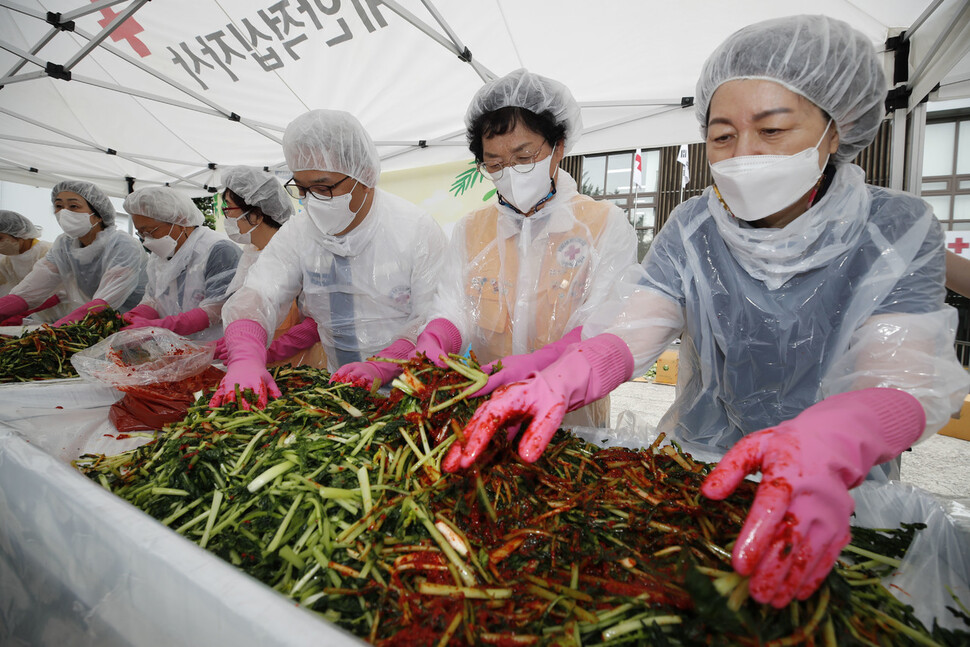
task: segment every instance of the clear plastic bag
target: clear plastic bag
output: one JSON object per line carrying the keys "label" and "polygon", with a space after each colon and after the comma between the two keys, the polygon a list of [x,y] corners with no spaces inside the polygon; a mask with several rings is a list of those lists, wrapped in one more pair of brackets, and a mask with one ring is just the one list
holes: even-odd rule
{"label": "clear plastic bag", "polygon": [[202,344],[186,339],[167,329],[152,327],[146,327],[119,331],[91,347],[73,355],[70,361],[80,376],[86,379],[106,383],[119,388],[179,381],[196,375],[204,370],[212,363],[215,349],[214,344]]}

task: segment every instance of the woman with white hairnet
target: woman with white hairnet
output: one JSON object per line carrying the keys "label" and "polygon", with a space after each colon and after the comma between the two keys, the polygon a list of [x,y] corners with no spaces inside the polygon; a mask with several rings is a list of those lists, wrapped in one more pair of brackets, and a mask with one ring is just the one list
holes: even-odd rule
{"label": "woman with white hairnet", "polygon": [[375,144],[356,118],[344,111],[314,110],[297,117],[287,126],[283,139],[284,156],[294,178],[287,183],[288,190],[302,201],[306,215],[290,220],[263,250],[243,284],[223,308],[228,364],[227,374],[211,401],[211,407],[236,399],[236,391],[252,390],[257,397],[256,406],[265,406],[269,395],[280,394],[266,368],[267,341],[297,296],[300,311],[315,321],[330,371],[374,354],[397,337],[408,336],[413,339],[427,319],[446,238],[431,216],[404,200],[377,188],[380,164]]}
{"label": "woman with white hairnet", "polygon": [[[46,256],[52,245],[50,242],[38,240],[42,230],[21,214],[13,211],[0,210],[0,268],[0,296],[5,296],[24,279],[37,262]],[[37,316],[51,322],[67,313],[69,309],[64,305],[57,305],[61,297],[54,295],[40,306],[0,321],[0,325],[20,325],[25,315],[41,311]]]}
{"label": "woman with white hairnet", "polygon": [[[257,167],[233,166],[222,169],[221,174],[225,188],[222,195],[225,204],[222,208],[226,232],[231,240],[243,246],[243,251],[233,279],[227,290],[227,295],[233,294],[243,285],[251,267],[267,244],[294,213],[292,200],[274,174]],[[301,316],[295,301],[289,312],[277,328],[266,357],[270,364],[284,363],[325,367],[325,357],[320,345],[316,323],[311,318]],[[224,337],[218,341],[215,357],[222,360],[228,359]]]}
{"label": "woman with white hairnet", "polygon": [[[555,359],[563,347],[580,339],[581,326],[603,301],[617,272],[636,261],[637,235],[624,213],[610,201],[597,201],[578,193],[576,182],[559,164],[582,134],[580,108],[567,87],[554,80],[520,69],[484,85],[472,100],[465,117],[468,142],[482,173],[496,185],[498,202],[465,216],[455,227],[444,264],[434,312],[439,318],[431,322],[410,354],[423,351],[435,363],[439,356],[471,347],[480,361],[491,362],[502,358],[502,370],[493,373],[480,396],[542,368]],[[386,384],[399,370],[399,364],[375,361],[345,366],[335,375],[334,380],[370,382],[377,378]],[[607,399],[573,415],[572,423],[587,426],[606,426],[610,419]],[[542,352],[527,354],[544,346]]]}
{"label": "woman with white hairnet", "polygon": [[221,309],[227,297],[227,289],[235,273],[242,250],[223,235],[203,226],[204,216],[187,196],[169,187],[149,187],[134,191],[126,197],[124,205],[144,246],[152,252],[148,265],[148,281],[143,301],[123,316],[131,328],[154,326],[169,329],[180,335],[202,340],[214,340],[221,335]]}
{"label": "woman with white hairnet", "polygon": [[115,209],[106,194],[92,183],[69,179],[54,186],[50,194],[56,218],[64,233],[55,240],[49,252],[8,295],[0,298],[0,319],[24,314],[29,311],[61,302],[61,293],[71,312],[54,323],[55,327],[78,321],[90,312],[95,312],[109,306],[121,312],[129,310],[141,299],[146,281],[146,255],[134,237],[115,228]]}
{"label": "woman with white hairnet", "polygon": [[810,595],[825,578],[849,536],[849,520],[854,504],[848,491],[918,440],[936,432],[960,405],[970,384],[953,351],[956,311],[944,305],[944,252],[942,231],[928,204],[908,194],[866,185],[862,170],[849,162],[872,141],[883,116],[886,81],[870,41],[845,23],[820,16],[799,16],[758,23],[734,33],[707,59],[697,85],[696,108],[716,185],[678,207],[653,242],[646,258],[618,281],[612,301],[583,326],[583,341],[569,348],[554,364],[483,403],[443,463],[446,471],[469,467],[498,429],[519,424],[525,429],[518,450],[527,462],[538,459],[567,410],[584,405],[650,365],[676,336],[682,335],[677,399],[659,427],[688,451],[711,448],[727,453],[701,489],[708,498],[723,499],[750,473],[762,472],[761,484],[733,552],[734,569],[750,578],[750,592],[756,600],[779,607]]}

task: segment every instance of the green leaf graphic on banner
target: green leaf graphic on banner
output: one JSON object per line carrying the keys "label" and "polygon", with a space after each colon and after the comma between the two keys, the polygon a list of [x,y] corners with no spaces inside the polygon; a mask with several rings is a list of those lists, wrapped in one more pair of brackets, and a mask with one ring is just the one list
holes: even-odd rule
{"label": "green leaf graphic on banner", "polygon": [[[450,190],[456,197],[468,191],[478,182],[484,183],[484,176],[479,172],[474,160],[469,162],[470,168],[462,172],[456,176]],[[497,190],[493,188],[485,193],[482,199],[483,202],[489,200]]]}

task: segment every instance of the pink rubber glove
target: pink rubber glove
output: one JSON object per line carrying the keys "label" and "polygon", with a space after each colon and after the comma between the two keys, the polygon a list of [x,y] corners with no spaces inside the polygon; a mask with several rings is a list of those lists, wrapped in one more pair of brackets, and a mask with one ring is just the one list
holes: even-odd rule
{"label": "pink rubber glove", "polygon": [[418,337],[413,351],[409,357],[416,357],[418,353],[424,353],[428,359],[438,367],[444,367],[447,365],[440,359],[441,355],[447,356],[452,353],[460,352],[462,342],[461,335],[456,326],[448,320],[443,318],[438,318],[429,322]]}
{"label": "pink rubber glove", "polygon": [[[19,325],[23,321],[21,320],[31,314],[54,307],[60,303],[59,296],[55,294],[47,299],[40,305],[24,312],[19,316],[20,320],[14,325]],[[5,322],[4,325],[8,325]]]}
{"label": "pink rubber glove", "polygon": [[6,318],[22,314],[29,309],[27,302],[20,296],[10,294],[0,298],[0,318]]}
{"label": "pink rubber glove", "polygon": [[[224,336],[228,351],[227,372],[209,403],[211,409],[236,400],[236,386],[241,394],[250,388],[257,397],[256,407],[262,409],[268,404],[268,396],[280,397],[281,393],[266,368],[266,331],[255,321],[243,319],[232,322],[226,327]],[[244,399],[239,404],[243,409],[250,410],[250,404]]]}
{"label": "pink rubber glove", "polygon": [[136,319],[157,319],[160,317],[158,312],[153,308],[146,304],[139,304],[121,316],[127,324],[131,324]]}
{"label": "pink rubber glove", "polygon": [[161,318],[148,319],[135,316],[131,318],[131,323],[122,329],[125,330],[146,327],[156,327],[169,329],[177,334],[185,336],[204,330],[210,326],[208,314],[201,308],[195,308],[185,312]]}
{"label": "pink rubber glove", "polygon": [[[352,384],[370,389],[376,379],[385,385],[389,383],[403,371],[398,363],[369,360],[361,362],[354,362],[343,365],[333,374],[330,383],[340,382]],[[399,339],[394,342],[375,356],[388,359],[407,359],[412,355],[415,347],[409,340]]]}
{"label": "pink rubber glove", "polygon": [[750,575],[749,590],[754,599],[781,609],[795,597],[802,601],[811,595],[826,577],[850,537],[849,522],[855,504],[848,491],[862,482],[871,467],[897,456],[919,438],[925,427],[925,413],[916,398],[897,389],[871,388],[831,396],[777,426],[751,434],[737,442],[705,480],[701,493],[715,500],[727,498],[748,474],[763,472],[753,504],[733,550],[732,563],[739,575]]}
{"label": "pink rubber glove", "polygon": [[320,340],[317,324],[312,318],[307,317],[299,323],[291,327],[276,339],[271,342],[267,356],[267,362],[276,362],[289,358],[299,351],[309,348]]}
{"label": "pink rubber glove", "polygon": [[214,359],[223,361],[228,358],[228,354],[225,340],[224,336],[213,342],[215,345]]}
{"label": "pink rubber glove", "polygon": [[[528,354],[514,355],[507,356],[483,366],[482,370],[490,375],[488,381],[484,387],[472,395],[472,397],[482,397],[491,393],[498,387],[515,382],[525,380],[531,373],[544,369],[561,356],[568,346],[581,341],[582,327],[577,327],[565,334],[561,339],[546,345]],[[500,361],[502,366],[501,370],[491,374],[491,372]]]}
{"label": "pink rubber glove", "polygon": [[90,313],[95,313],[107,308],[109,304],[105,301],[101,299],[95,299],[77,308],[65,316],[55,322],[53,325],[55,327],[78,322]]}
{"label": "pink rubber glove", "polygon": [[498,388],[489,400],[480,405],[464,430],[465,443],[454,443],[442,464],[444,471],[450,472],[469,467],[487,446],[492,437],[499,429],[511,427],[509,438],[513,438],[520,425],[529,422],[519,444],[519,455],[527,462],[536,462],[561,424],[564,414],[600,399],[632,376],[634,361],[629,349],[620,338],[610,334],[602,334],[572,345],[557,360],[525,381]]}

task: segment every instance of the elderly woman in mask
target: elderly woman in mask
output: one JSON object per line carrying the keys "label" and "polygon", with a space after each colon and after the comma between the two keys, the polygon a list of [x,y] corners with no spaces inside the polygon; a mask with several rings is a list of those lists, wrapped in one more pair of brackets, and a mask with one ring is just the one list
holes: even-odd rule
{"label": "elderly woman in mask", "polygon": [[168,187],[149,187],[137,190],[127,196],[124,205],[143,244],[152,253],[148,266],[148,283],[143,300],[124,316],[130,328],[153,326],[169,329],[180,335],[202,340],[216,339],[221,333],[221,309],[227,297],[227,289],[234,275],[241,253],[240,249],[223,235],[203,226],[204,216],[188,197]]}
{"label": "elderly woman in mask", "polygon": [[56,218],[64,233],[56,239],[46,256],[34,265],[29,274],[6,295],[0,299],[0,318],[14,317],[39,308],[58,304],[64,294],[71,312],[55,322],[55,326],[78,321],[87,314],[109,306],[122,312],[128,311],[141,300],[145,285],[147,256],[135,238],[115,228],[115,210],[107,195],[91,183],[73,180],[61,182],[53,187],[51,196]]}
{"label": "elderly woman in mask", "polygon": [[228,300],[223,311],[228,359],[226,375],[210,403],[213,407],[235,399],[236,390],[251,389],[257,397],[256,406],[265,406],[269,395],[280,394],[266,369],[268,340],[297,296],[301,311],[315,322],[330,371],[372,355],[400,336],[415,338],[428,317],[446,238],[432,217],[406,201],[378,188],[380,164],[375,144],[356,118],[344,111],[313,110],[298,117],[287,126],[283,139],[284,156],[294,178],[286,184],[290,193],[300,199],[307,213],[284,226],[255,262],[242,287]]}
{"label": "elderly woman in mask", "polygon": [[677,398],[659,428],[687,449],[728,451],[701,490],[710,498],[723,499],[749,474],[762,472],[760,487],[732,553],[735,570],[749,576],[753,598],[781,608],[794,597],[805,599],[821,584],[849,537],[849,519],[854,506],[849,490],[865,480],[868,471],[881,478],[903,450],[941,428],[967,392],[970,381],[952,351],[957,312],[945,305],[943,232],[929,205],[909,194],[865,185],[863,171],[849,162],[872,141],[883,116],[886,81],[871,43],[847,24],[822,16],[800,16],[757,23],[730,36],[707,60],[697,85],[695,104],[716,185],[678,207],[654,241],[641,267],[633,266],[615,286],[614,298],[583,327],[583,340],[569,347],[554,363],[523,382],[511,385],[481,406],[443,463],[446,471],[469,467],[498,429],[521,425],[520,455],[529,462],[537,459],[562,419],[562,413],[596,399],[653,362],[672,339],[681,334],[681,377]]}
{"label": "elderly woman in mask", "polygon": [[[558,164],[581,136],[580,108],[568,88],[554,80],[520,69],[484,85],[471,100],[465,119],[468,143],[482,173],[496,185],[498,201],[464,217],[453,231],[436,298],[435,316],[412,348],[404,339],[379,354],[383,357],[397,357],[396,351],[424,352],[435,363],[441,355],[471,348],[482,363],[502,359],[502,370],[494,372],[479,396],[549,365],[567,344],[580,340],[581,326],[603,302],[611,281],[621,269],[636,262],[636,235],[625,214],[615,205],[579,194],[575,180]],[[398,364],[377,360],[345,366],[334,376],[335,380],[388,382],[400,370]],[[606,427],[609,421],[608,401],[601,400],[571,416],[571,424]]]}
{"label": "elderly woman in mask", "polygon": [[[222,177],[225,188],[222,195],[224,202],[223,210],[225,230],[229,238],[243,247],[243,252],[226,294],[232,295],[243,285],[250,269],[269,242],[294,213],[292,200],[274,174],[257,167],[233,166],[221,170]],[[270,364],[281,363],[326,367],[326,358],[321,348],[315,320],[301,315],[295,301],[287,315],[276,329],[273,340],[267,353],[267,360]],[[224,337],[218,341],[215,357],[224,361],[228,357]]]}

